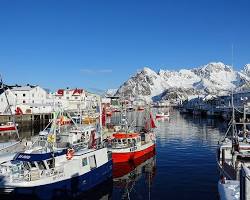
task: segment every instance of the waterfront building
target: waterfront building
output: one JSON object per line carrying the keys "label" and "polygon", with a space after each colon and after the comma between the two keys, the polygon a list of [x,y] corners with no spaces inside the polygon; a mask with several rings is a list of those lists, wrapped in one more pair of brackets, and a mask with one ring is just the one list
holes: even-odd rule
{"label": "waterfront building", "polygon": [[52,97],[55,104],[56,105],[60,106],[64,109],[70,111],[75,111],[80,109],[84,110],[85,109],[95,109],[98,104],[98,99],[96,95],[88,92],[82,89],[77,88],[73,89],[67,88],[65,89],[59,89],[53,94],[51,95],[54,97]]}
{"label": "waterfront building", "polygon": [[9,107],[6,97],[6,94],[12,111],[13,113],[15,109],[14,107],[16,104],[16,97],[14,93],[9,89],[3,90],[5,89],[0,89],[0,114],[7,113],[9,113]]}

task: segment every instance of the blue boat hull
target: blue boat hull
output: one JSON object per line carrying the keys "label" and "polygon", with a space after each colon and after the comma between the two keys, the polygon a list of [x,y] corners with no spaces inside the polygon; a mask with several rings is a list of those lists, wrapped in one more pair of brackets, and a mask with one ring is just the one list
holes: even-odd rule
{"label": "blue boat hull", "polygon": [[40,186],[24,188],[15,188],[12,192],[12,193],[17,194],[33,194],[40,197],[44,196],[46,198],[41,198],[44,199],[51,199],[55,194],[56,193],[60,193],[69,194],[75,196],[76,196],[85,191],[86,191],[90,190],[103,182],[104,182],[112,177],[112,159],[105,164],[99,167],[94,169],[87,173],[80,176],[76,175],[70,179],[51,184],[44,185]]}

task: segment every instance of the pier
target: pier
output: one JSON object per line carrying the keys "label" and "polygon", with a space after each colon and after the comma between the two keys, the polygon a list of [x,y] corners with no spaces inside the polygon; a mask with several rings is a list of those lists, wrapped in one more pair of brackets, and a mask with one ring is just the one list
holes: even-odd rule
{"label": "pier", "polygon": [[[45,126],[48,122],[51,118],[52,119],[53,114],[51,113],[44,113],[40,114],[31,114],[15,115],[15,122],[19,124],[17,125],[20,127],[31,127],[39,125],[40,126]],[[12,119],[11,115],[0,115],[0,121],[1,123],[5,123],[11,121]]]}

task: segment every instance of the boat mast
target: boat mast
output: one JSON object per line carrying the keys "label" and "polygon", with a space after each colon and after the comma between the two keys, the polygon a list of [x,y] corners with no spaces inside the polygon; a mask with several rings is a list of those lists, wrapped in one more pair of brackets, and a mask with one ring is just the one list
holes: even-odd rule
{"label": "boat mast", "polygon": [[98,104],[99,108],[99,120],[100,134],[100,139],[102,144],[102,115],[101,100],[101,96],[100,95],[96,98],[98,98],[98,102],[99,106]]}
{"label": "boat mast", "polygon": [[246,125],[246,107],[244,103],[243,108],[243,141],[246,141],[246,133],[247,132]]}

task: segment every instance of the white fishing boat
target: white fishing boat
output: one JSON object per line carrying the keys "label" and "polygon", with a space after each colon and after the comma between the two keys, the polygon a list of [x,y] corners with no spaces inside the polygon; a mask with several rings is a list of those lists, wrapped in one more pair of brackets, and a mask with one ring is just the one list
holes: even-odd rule
{"label": "white fishing boat", "polygon": [[18,153],[13,160],[0,164],[0,174],[1,178],[0,183],[0,188],[5,190],[5,192],[11,192],[15,190],[20,193],[25,192],[31,192],[38,187],[42,187],[44,189],[58,189],[62,188],[70,190],[72,182],[76,180],[80,182],[79,187],[84,188],[87,190],[110,178],[112,174],[112,165],[111,154],[108,154],[107,148],[90,149],[88,148],[76,150],[73,148],[57,150],[46,153],[39,153],[39,149],[36,151],[22,153]]}
{"label": "white fishing boat", "polygon": [[[229,127],[222,139],[219,141],[219,145],[217,153],[217,162],[220,173],[220,180],[218,183],[218,191],[221,199],[229,200],[248,199],[250,194],[250,190],[249,186],[250,182],[250,146],[248,134],[248,130],[246,128],[249,123],[246,118],[246,114],[247,116],[245,105],[243,111],[237,110],[234,107],[232,98],[232,118],[229,124]],[[235,110],[238,112],[242,112],[243,116],[243,119],[239,121],[236,121],[235,116]],[[243,128],[243,130],[238,130]],[[245,176],[242,174],[247,174]]]}
{"label": "white fishing boat", "polygon": [[90,127],[78,129],[73,129],[66,133],[61,133],[57,123],[56,123],[60,113],[56,113],[51,128],[47,131],[40,132],[38,139],[33,143],[31,148],[21,153],[17,153],[12,160],[5,161],[0,164],[0,189],[2,189],[6,192],[31,193],[35,190],[42,190],[47,191],[55,189],[61,189],[70,190],[73,183],[77,182],[78,189],[85,190],[89,190],[112,176],[112,156],[108,149],[103,147],[101,143],[96,138],[94,130]]}

